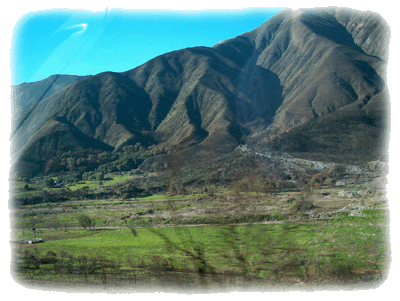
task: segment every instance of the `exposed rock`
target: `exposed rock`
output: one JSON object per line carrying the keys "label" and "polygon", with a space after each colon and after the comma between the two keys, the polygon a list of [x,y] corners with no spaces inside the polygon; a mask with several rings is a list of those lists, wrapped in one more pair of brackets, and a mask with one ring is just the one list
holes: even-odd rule
{"label": "exposed rock", "polygon": [[365,169],[370,172],[376,173],[387,174],[389,171],[389,164],[385,162],[379,161],[371,161],[365,165]]}
{"label": "exposed rock", "polygon": [[360,197],[360,194],[358,192],[354,191],[346,191],[342,190],[338,192],[338,196],[340,197],[347,198],[351,198]]}

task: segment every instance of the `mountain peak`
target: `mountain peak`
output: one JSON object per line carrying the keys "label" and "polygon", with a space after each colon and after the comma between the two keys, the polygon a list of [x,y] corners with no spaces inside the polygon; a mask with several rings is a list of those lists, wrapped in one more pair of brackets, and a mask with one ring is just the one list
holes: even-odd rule
{"label": "mountain peak", "polygon": [[[314,158],[326,154],[328,160],[340,162],[355,160],[361,162],[383,156],[380,149],[371,150],[370,144],[383,143],[381,135],[385,130],[387,106],[388,101],[385,80],[388,41],[390,34],[387,24],[376,14],[338,8],[295,10],[287,9],[277,14],[254,30],[220,42],[211,47],[192,47],[163,54],[138,67],[123,73],[107,72],[88,77],[53,76],[41,82],[31,84],[30,91],[42,91],[28,97],[26,87],[21,85],[15,99],[22,109],[14,120],[15,128],[13,139],[17,166],[30,166],[37,173],[43,172],[43,164],[61,152],[71,149],[98,149],[106,152],[119,150],[128,145],[153,145],[178,151],[202,151],[204,162],[221,154],[227,154],[241,144],[247,143],[264,146],[301,157]],[[42,90],[36,88],[47,82]]]}

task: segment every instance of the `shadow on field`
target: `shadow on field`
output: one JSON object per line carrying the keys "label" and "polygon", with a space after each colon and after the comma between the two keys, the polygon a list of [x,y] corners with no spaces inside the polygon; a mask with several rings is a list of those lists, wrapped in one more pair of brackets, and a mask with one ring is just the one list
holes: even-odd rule
{"label": "shadow on field", "polygon": [[[84,255],[75,256],[65,251],[48,251],[43,253],[37,248],[20,248],[15,252],[14,269],[17,280],[24,285],[44,288],[48,285],[59,290],[72,289],[89,289],[102,288],[141,291],[182,291],[189,292],[237,290],[245,291],[250,288],[263,291],[280,286],[346,285],[364,284],[368,283],[374,286],[380,283],[384,277],[383,269],[384,257],[377,238],[364,241],[363,245],[366,251],[361,254],[351,236],[346,239],[350,247],[328,242],[336,240],[333,233],[331,237],[316,235],[304,242],[298,234],[318,232],[318,224],[305,229],[305,224],[295,223],[288,223],[280,225],[255,225],[240,226],[228,225],[216,227],[213,233],[208,233],[207,227],[201,227],[203,232],[192,232],[186,227],[177,227],[167,235],[162,228],[148,228],[149,233],[162,240],[165,252],[161,254],[150,254],[146,257],[137,258],[136,254],[127,254],[126,261],[117,262],[98,256],[91,257]],[[217,238],[209,242],[194,235],[194,233]],[[363,255],[363,261],[349,260],[349,251],[352,258]],[[131,227],[132,236],[138,238],[140,232]],[[214,253],[210,247],[210,242],[213,244]]]}

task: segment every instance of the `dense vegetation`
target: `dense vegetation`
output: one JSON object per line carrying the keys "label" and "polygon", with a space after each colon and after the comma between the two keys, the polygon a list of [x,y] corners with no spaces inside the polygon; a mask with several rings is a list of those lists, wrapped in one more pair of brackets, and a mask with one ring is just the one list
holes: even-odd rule
{"label": "dense vegetation", "polygon": [[45,165],[44,172],[45,175],[54,174],[58,174],[67,172],[71,174],[76,174],[78,178],[81,177],[85,178],[96,173],[106,173],[122,171],[129,171],[136,168],[147,158],[156,154],[162,153],[155,147],[145,147],[138,143],[135,145],[128,145],[117,151],[109,151],[109,152],[90,149],[64,152],[60,152],[57,156],[48,160]]}

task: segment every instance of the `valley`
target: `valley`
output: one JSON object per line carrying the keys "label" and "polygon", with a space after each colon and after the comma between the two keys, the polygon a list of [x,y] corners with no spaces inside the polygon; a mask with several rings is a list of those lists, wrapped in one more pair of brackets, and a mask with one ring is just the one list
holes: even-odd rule
{"label": "valley", "polygon": [[108,71],[89,76],[55,75],[41,81],[13,86],[13,104],[9,210],[11,223],[12,272],[15,280],[26,287],[63,290],[78,289],[103,290],[212,292],[250,290],[262,291],[286,289],[362,288],[379,286],[387,278],[390,262],[389,211],[385,188],[388,171],[388,150],[390,135],[390,103],[386,77],[390,31],[388,24],[376,13],[331,7],[326,9],[283,10],[253,30],[220,42],[211,47],[197,46],[164,53],[126,72]]}
{"label": "valley", "polygon": [[[242,194],[219,193],[212,197],[204,195],[175,197],[157,196],[130,201],[100,202],[79,201],[52,207],[46,205],[27,207],[16,212],[15,221],[22,227],[14,230],[15,240],[12,245],[17,260],[13,266],[17,271],[22,268],[19,278],[25,285],[44,288],[56,285],[60,290],[73,289],[96,290],[100,288],[119,289],[130,291],[174,290],[185,292],[199,292],[254,289],[259,290],[304,287],[315,287],[373,285],[385,277],[388,248],[386,237],[386,204],[381,192],[354,188],[346,189],[324,189],[306,193]],[[36,219],[36,235],[44,239],[43,243],[33,245],[21,242],[32,238],[31,219]],[[93,225],[85,229],[78,222],[79,214],[86,214],[94,221]],[[358,197],[338,196],[344,191]]]}
{"label": "valley", "polygon": [[[387,237],[388,206],[384,190],[377,178],[349,177],[342,173],[326,183],[307,182],[297,186],[289,185],[277,187],[266,182],[255,186],[250,180],[243,180],[229,186],[210,185],[201,187],[183,187],[178,191],[168,190],[128,197],[94,198],[95,194],[86,194],[93,199],[86,199],[84,195],[56,202],[52,200],[15,206],[12,211],[13,240],[11,244],[16,258],[14,265],[20,281],[29,286],[57,285],[60,289],[117,288],[133,291],[175,288],[186,292],[217,291],[235,289],[268,289],[340,285],[342,287],[379,283],[386,276],[389,247]],[[129,175],[114,175],[113,184],[116,190],[124,183],[144,178]],[[38,236],[45,242],[36,244],[27,243]],[[85,189],[96,191],[98,187]]]}

